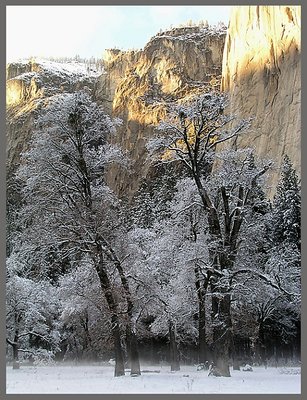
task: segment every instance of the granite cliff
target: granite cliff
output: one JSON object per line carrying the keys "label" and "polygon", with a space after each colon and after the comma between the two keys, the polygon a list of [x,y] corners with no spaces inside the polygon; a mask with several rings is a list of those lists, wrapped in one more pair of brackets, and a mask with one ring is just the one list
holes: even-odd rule
{"label": "granite cliff", "polygon": [[96,101],[102,104],[110,115],[122,118],[123,123],[115,139],[118,144],[128,151],[134,164],[132,174],[113,165],[107,172],[107,181],[117,193],[131,196],[137,189],[143,176],[147,175],[149,166],[146,162],[145,142],[152,135],[156,125],[163,119],[169,105],[176,101],[182,101],[190,96],[211,89],[229,92],[229,103],[228,112],[236,114],[240,117],[254,117],[251,129],[231,145],[236,146],[254,146],[259,155],[271,158],[275,161],[276,170],[272,174],[272,194],[279,175],[279,169],[284,154],[288,154],[296,168],[300,173],[300,108],[301,74],[300,6],[242,6],[233,8],[228,28],[192,26],[172,29],[155,35],[142,50],[133,51],[107,50],[104,57],[104,72],[90,73],[85,67],[74,63],[62,64],[43,61],[8,64],[7,69],[7,158],[8,172],[13,172],[19,161],[19,155],[26,147],[32,132],[34,117],[53,95],[77,90],[86,87],[90,88]]}
{"label": "granite cliff", "polygon": [[145,141],[153,134],[155,127],[163,118],[169,104],[174,101],[182,100],[194,93],[200,92],[210,87],[219,90],[224,44],[226,33],[226,27],[221,26],[212,28],[195,26],[173,29],[154,36],[142,50],[123,52],[119,50],[107,50],[104,59],[105,72],[98,80],[95,93],[96,99],[101,102],[112,115],[122,118],[124,122],[116,138],[116,142],[129,152],[131,159],[135,162],[132,175],[116,166],[109,169],[107,176],[109,184],[121,194],[131,195],[138,187],[141,178],[147,174],[149,165],[146,161]]}
{"label": "granite cliff", "polygon": [[243,117],[253,117],[254,119],[250,130],[239,138],[233,145],[238,147],[253,146],[259,155],[271,158],[275,163],[275,169],[272,174],[270,192],[273,193],[279,176],[281,163],[285,154],[289,156],[298,172],[300,172],[301,159],[300,155],[301,143],[301,20],[300,6],[240,6],[232,9],[224,51],[221,90],[229,92],[229,111]]}
{"label": "granite cliff", "polygon": [[33,128],[34,119],[41,108],[47,105],[50,98],[60,93],[70,93],[84,87],[93,88],[96,74],[93,70],[91,74],[84,65],[80,63],[68,63],[64,64],[48,61],[39,60],[41,61],[30,61],[8,64],[6,71],[6,106],[7,122],[6,126],[7,144],[7,174],[10,175],[15,170],[20,158],[20,153],[26,149],[30,139]]}

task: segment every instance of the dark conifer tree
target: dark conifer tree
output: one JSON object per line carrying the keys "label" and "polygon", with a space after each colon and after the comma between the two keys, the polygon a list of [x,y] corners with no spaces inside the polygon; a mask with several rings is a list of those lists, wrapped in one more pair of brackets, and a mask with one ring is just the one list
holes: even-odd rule
{"label": "dark conifer tree", "polygon": [[301,199],[300,182],[296,172],[288,156],[285,156],[282,168],[281,178],[277,188],[276,194],[273,201],[272,232],[272,239],[275,245],[283,243],[295,244],[300,251],[301,244]]}

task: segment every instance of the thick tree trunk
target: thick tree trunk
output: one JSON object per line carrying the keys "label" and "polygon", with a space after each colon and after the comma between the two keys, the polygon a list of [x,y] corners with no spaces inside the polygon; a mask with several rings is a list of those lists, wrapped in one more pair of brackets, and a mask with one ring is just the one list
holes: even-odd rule
{"label": "thick tree trunk", "polygon": [[179,353],[176,341],[176,332],[175,325],[173,321],[169,321],[169,328],[170,348],[170,357],[171,371],[178,371],[180,370]]}
{"label": "thick tree trunk", "polygon": [[16,341],[12,346],[13,354],[13,362],[17,362],[19,361],[18,350],[18,345]]}
{"label": "thick tree trunk", "polygon": [[121,336],[119,319],[117,309],[117,305],[113,295],[110,281],[103,264],[103,259],[101,253],[99,263],[97,267],[97,271],[102,289],[106,299],[109,309],[111,313],[112,333],[115,355],[115,370],[114,375],[115,377],[125,375],[124,362],[124,355],[122,346],[121,341]]}
{"label": "thick tree trunk", "polygon": [[[230,377],[229,361],[230,357],[230,352],[232,340],[232,327],[230,311],[230,294],[222,292],[221,287],[219,290],[220,294],[213,294],[212,301],[212,311],[213,333],[213,338],[214,364],[219,376]],[[213,292],[218,289],[214,286]]]}
{"label": "thick tree trunk", "polygon": [[199,333],[199,345],[198,343],[199,351],[199,363],[205,363],[207,360],[208,362],[207,350],[205,326],[205,321],[204,317],[203,312],[201,309],[199,312],[199,329],[198,327]]}
{"label": "thick tree trunk", "polygon": [[240,370],[240,360],[242,356],[244,345],[241,340],[240,338],[236,337],[235,338],[233,334],[232,341],[232,356],[233,366],[233,370]]}
{"label": "thick tree trunk", "polygon": [[[81,326],[82,326],[84,330],[83,343],[83,353],[85,352],[86,352],[87,358],[95,357],[94,356],[91,345],[92,341],[91,336],[89,330],[89,319],[88,312],[87,309],[84,318],[81,318],[80,323],[81,321]],[[84,358],[84,354],[83,354],[83,358]]]}
{"label": "thick tree trunk", "polygon": [[133,314],[133,304],[130,290],[128,281],[124,273],[122,266],[115,253],[111,252],[114,258],[114,263],[119,273],[122,285],[124,289],[127,305],[127,310],[128,324],[126,329],[127,335],[127,344],[129,357],[131,368],[131,375],[136,376],[141,375],[138,347],[137,340],[134,323]]}
{"label": "thick tree trunk", "polygon": [[200,302],[199,305],[199,324],[198,328],[199,332],[199,363],[204,363],[209,360],[210,356],[209,355],[209,351],[208,346],[206,340],[206,315],[205,306],[204,302]]}
{"label": "thick tree trunk", "polygon": [[98,243],[98,247],[101,261],[103,258],[103,254],[101,242],[106,248],[106,253],[108,257],[114,264],[119,274],[122,286],[123,287],[127,304],[127,325],[126,329],[127,337],[127,343],[128,357],[130,361],[131,365],[131,375],[141,375],[137,340],[133,324],[133,304],[130,291],[129,284],[122,267],[121,263],[113,249],[107,241],[102,237],[97,237]]}
{"label": "thick tree trunk", "polygon": [[267,352],[265,342],[265,337],[264,330],[263,321],[260,321],[259,323],[258,334],[258,338],[256,344],[256,352],[257,352],[256,356],[260,363],[266,366],[267,364]]}
{"label": "thick tree trunk", "polygon": [[233,360],[233,370],[240,370],[240,363],[237,357],[234,357]]}
{"label": "thick tree trunk", "polygon": [[14,341],[12,341],[7,338],[6,337],[6,342],[10,345],[12,346],[13,356],[13,369],[19,369],[20,366],[19,361],[19,354],[18,356],[19,351],[18,340],[19,336],[18,334],[18,330],[16,330],[15,333],[14,337]]}
{"label": "thick tree trunk", "polygon": [[115,355],[115,367],[114,376],[116,377],[125,375],[124,361],[124,357],[123,352],[121,341],[121,335],[119,327],[118,319],[116,315],[112,315],[111,319],[112,321],[112,333],[114,345]]}
{"label": "thick tree trunk", "polygon": [[13,351],[13,369],[19,369],[20,367],[18,353],[18,344],[16,339],[18,339],[15,337],[16,342],[12,345]]}
{"label": "thick tree trunk", "polygon": [[127,333],[127,339],[128,357],[128,361],[130,365],[131,371],[130,375],[135,376],[141,375],[139,357],[137,342],[137,338],[135,333],[131,327],[132,326],[128,325],[126,335]]}
{"label": "thick tree trunk", "polygon": [[199,308],[198,317],[199,317],[198,324],[198,331],[199,335],[198,337],[199,363],[204,363],[209,360],[209,352],[206,340],[206,308],[205,297],[209,280],[207,278],[205,282],[202,281],[206,278],[201,279],[200,274],[199,266],[195,266],[195,284],[197,292],[198,300],[198,310]]}

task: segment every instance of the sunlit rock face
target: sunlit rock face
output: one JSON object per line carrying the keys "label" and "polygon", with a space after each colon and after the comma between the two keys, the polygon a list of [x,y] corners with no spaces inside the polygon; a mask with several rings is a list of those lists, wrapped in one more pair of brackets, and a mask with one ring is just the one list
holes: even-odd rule
{"label": "sunlit rock face", "polygon": [[300,173],[301,123],[301,16],[300,6],[235,6],[232,11],[224,50],[221,89],[229,92],[230,102],[229,111],[243,117],[254,117],[251,129],[234,143],[237,147],[250,146],[255,147],[257,154],[268,157],[274,160],[276,169],[272,174],[270,194],[273,193],[280,172],[279,168],[283,159],[283,154],[288,154],[296,168]]}
{"label": "sunlit rock face", "polygon": [[210,86],[219,90],[224,45],[226,33],[225,27],[214,28],[184,27],[161,33],[152,38],[143,50],[123,52],[115,49],[107,51],[104,56],[105,72],[99,79],[96,88],[96,97],[112,115],[122,118],[124,122],[115,140],[119,145],[128,150],[131,158],[134,162],[133,176],[115,165],[110,168],[107,175],[108,183],[120,194],[132,195],[138,187],[141,177],[146,175],[148,171],[148,165],[146,158],[145,144],[147,139],[152,136],[155,128],[164,117],[167,107],[171,102],[203,91]]}
{"label": "sunlit rock face", "polygon": [[62,93],[70,93],[75,91],[84,87],[93,87],[96,79],[95,77],[91,77],[86,70],[85,66],[78,63],[62,64],[49,61],[25,61],[27,62],[12,63],[7,65],[6,74],[7,79],[6,84],[6,99],[7,121],[6,127],[7,141],[7,172],[9,176],[16,168],[19,163],[21,153],[28,147],[32,134],[34,126],[34,120],[40,109],[48,104],[48,100],[53,96]]}
{"label": "sunlit rock face", "polygon": [[174,101],[181,100],[210,88],[229,92],[229,112],[242,117],[254,117],[252,128],[233,144],[237,146],[254,146],[258,154],[273,158],[277,169],[273,173],[271,185],[275,187],[279,174],[279,168],[285,153],[289,155],[298,171],[300,171],[300,103],[301,74],[300,8],[292,6],[242,6],[233,8],[227,35],[225,28],[188,27],[172,29],[155,35],[142,50],[125,52],[115,49],[106,51],[104,58],[105,71],[99,75],[91,76],[78,65],[47,62],[31,62],[8,64],[7,71],[7,162],[9,172],[14,170],[19,161],[19,155],[28,145],[33,129],[33,123],[35,116],[51,97],[60,93],[71,92],[87,86],[93,89],[95,98],[112,115],[122,118],[123,123],[114,141],[127,150],[134,163],[131,174],[115,165],[108,170],[107,181],[117,193],[131,196],[138,188],[141,178],[147,175],[149,164],[146,160],[145,142],[153,135],[155,128],[164,117],[168,107]]}
{"label": "sunlit rock face", "polygon": [[40,97],[43,95],[43,91],[41,87],[41,83],[39,77],[40,69],[38,64],[33,62],[23,63],[12,63],[7,65],[6,72],[6,103],[7,107],[26,101],[30,100],[35,97]]}
{"label": "sunlit rock face", "polygon": [[10,79],[6,87],[6,102],[7,106],[10,106],[32,98],[37,96],[38,97],[43,94],[36,82],[29,73],[26,78],[26,76],[22,79]]}

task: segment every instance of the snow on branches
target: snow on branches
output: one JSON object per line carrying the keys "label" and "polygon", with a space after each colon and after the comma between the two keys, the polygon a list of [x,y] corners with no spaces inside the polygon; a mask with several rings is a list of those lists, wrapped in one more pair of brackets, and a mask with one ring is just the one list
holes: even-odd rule
{"label": "snow on branches", "polygon": [[[212,92],[195,97],[183,104],[174,104],[170,109],[165,120],[159,124],[156,137],[148,141],[147,148],[151,155],[155,155],[164,162],[179,160],[190,170],[194,172],[204,164],[208,163],[211,164],[214,153],[218,144],[222,143],[235,137],[249,126],[249,120],[241,120],[235,124],[235,117],[223,114],[227,103],[227,99],[225,95]],[[232,122],[232,127],[227,130],[227,125]],[[155,153],[160,151],[159,156]]]}

